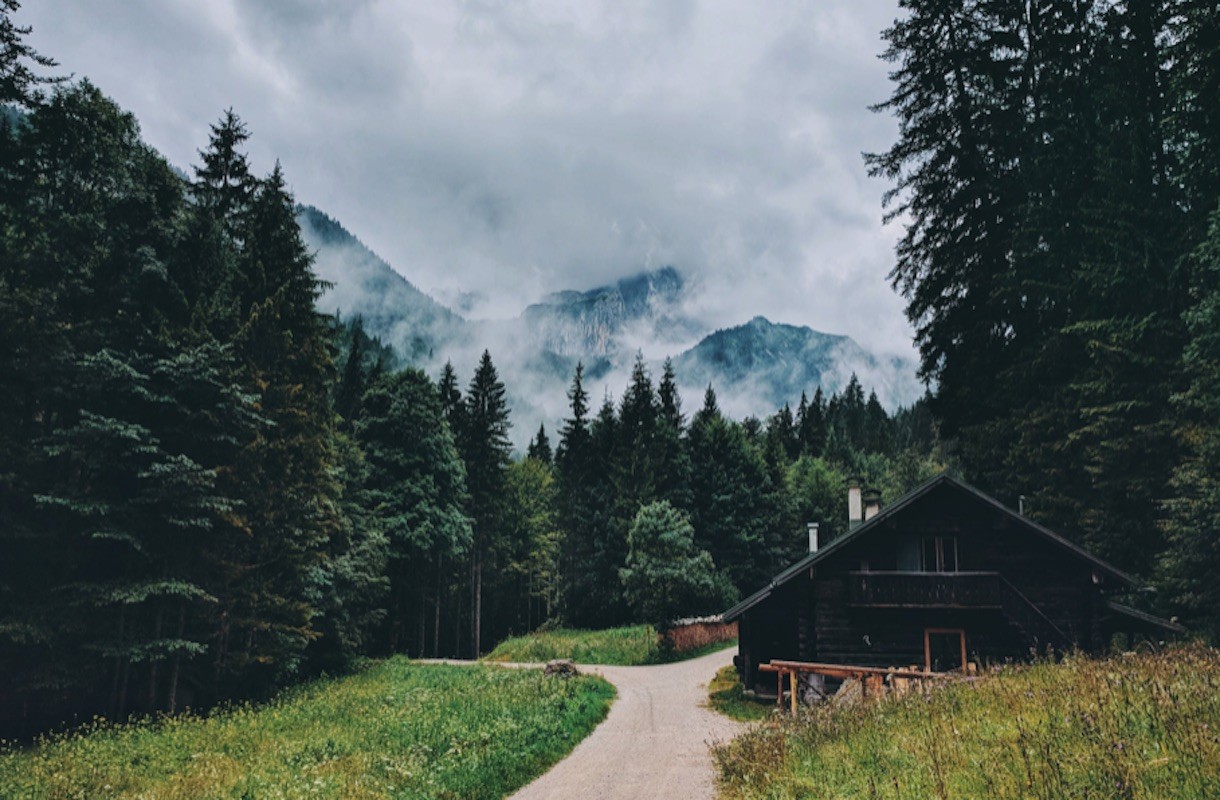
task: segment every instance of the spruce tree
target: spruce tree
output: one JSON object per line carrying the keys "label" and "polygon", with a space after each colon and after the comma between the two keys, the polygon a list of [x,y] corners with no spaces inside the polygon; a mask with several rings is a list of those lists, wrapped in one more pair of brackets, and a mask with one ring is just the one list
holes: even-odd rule
{"label": "spruce tree", "polygon": [[165,266],[176,249],[177,222],[183,210],[182,186],[167,164],[140,141],[136,123],[87,82],[61,90],[31,115],[6,170],[2,204],[11,236],[4,236],[3,280],[30,287],[10,300],[33,303],[17,313],[39,309],[45,329],[41,361],[27,361],[36,352],[19,339],[3,351],[7,367],[18,367],[38,385],[14,381],[0,441],[20,461],[22,476],[6,486],[4,531],[17,539],[0,590],[21,601],[17,644],[32,669],[31,683],[90,686],[113,715],[175,707],[182,673],[204,651],[210,638],[217,585],[209,555],[216,550],[218,530],[239,504],[219,484],[218,473],[234,456],[233,445],[256,424],[249,400],[228,379],[229,353],[184,329],[182,297]]}
{"label": "spruce tree", "polygon": [[[368,472],[363,499],[388,541],[390,592],[386,623],[386,641],[389,651],[423,655],[439,634],[441,620],[437,618],[447,579],[443,577],[469,551],[472,538],[471,520],[463,507],[470,501],[466,491],[466,473],[449,429],[441,423],[441,402],[435,388],[421,371],[410,369],[382,376],[367,392],[362,403],[365,410],[357,426],[357,436],[363,448]],[[432,620],[427,617],[429,596],[434,602]],[[427,637],[427,624],[432,623],[433,637]]]}
{"label": "spruce tree", "polygon": [[662,376],[657,393],[659,405],[654,448],[655,494],[658,499],[667,501],[676,508],[686,510],[690,504],[690,478],[692,466],[685,445],[685,419],[681,409],[681,400],[672,363],[668,357],[664,363]]}
{"label": "spruce tree", "polygon": [[535,437],[531,441],[527,451],[527,457],[538,461],[549,466],[553,463],[553,454],[550,442],[547,436],[544,423],[541,423]]}
{"label": "spruce tree", "polygon": [[622,538],[640,506],[652,501],[656,491],[656,438],[658,423],[658,401],[641,353],[637,354],[630,381],[619,406],[617,431],[618,436],[610,464],[614,479],[616,500],[616,523],[622,530]]}
{"label": "spruce tree", "polygon": [[[980,448],[979,463],[999,464],[1011,441],[1012,426],[989,426],[1011,391],[979,376],[994,376],[1008,368],[1014,335],[1021,335],[1013,313],[1028,306],[1024,299],[1037,285],[1021,285],[1021,276],[1009,270],[1020,223],[1023,194],[1020,174],[1027,97],[1020,93],[1027,75],[1020,59],[1026,4],[1009,0],[994,2],[947,0],[905,0],[900,5],[906,13],[883,34],[888,46],[882,57],[893,65],[893,95],[874,109],[896,114],[900,137],[887,152],[866,156],[871,174],[892,182],[886,197],[887,219],[903,217],[909,220],[890,279],[907,300],[907,315],[915,329],[923,376],[938,386],[936,409],[951,435],[963,434],[967,446]],[[860,440],[849,430],[836,429],[832,434],[841,455]],[[1031,297],[1035,311],[1044,305],[1040,292]]]}
{"label": "spruce tree", "polygon": [[323,286],[312,270],[312,257],[303,243],[295,218],[293,202],[278,164],[243,206],[223,199],[228,190],[241,194],[232,172],[213,173],[213,167],[231,156],[231,141],[223,132],[241,128],[229,112],[205,159],[201,175],[211,175],[225,191],[201,199],[218,219],[232,221],[227,230],[237,254],[237,291],[232,295],[240,322],[236,337],[242,379],[259,397],[259,409],[268,422],[244,448],[233,473],[235,489],[241,493],[249,538],[233,554],[235,568],[242,572],[227,612],[230,622],[217,637],[217,671],[231,675],[252,691],[264,691],[299,672],[307,646],[318,637],[319,597],[327,590],[323,569],[329,540],[344,528],[337,475],[336,431],[330,390],[335,378],[328,322],[314,307]]}
{"label": "spruce tree", "polygon": [[789,460],[796,457],[799,443],[795,421],[790,406],[786,404],[767,420],[766,435],[770,443]]}
{"label": "spruce tree", "polygon": [[619,584],[615,579],[626,556],[626,531],[617,515],[619,508],[615,479],[612,467],[621,439],[618,420],[612,399],[607,395],[590,426],[590,471],[585,520],[581,523],[586,527],[590,550],[588,557],[589,568],[588,581],[583,588],[588,593],[580,598],[584,611],[577,619],[592,627],[606,627],[627,622],[628,610]]}
{"label": "spruce tree", "polygon": [[508,438],[510,424],[504,384],[500,381],[489,352],[485,350],[467,391],[463,406],[462,432],[459,441],[461,454],[466,467],[470,514],[473,524],[471,579],[472,603],[471,636],[472,653],[476,657],[482,654],[483,602],[484,571],[489,567],[495,568],[503,543],[502,519],[505,473],[510,462],[511,444]]}
{"label": "spruce tree", "polygon": [[31,32],[31,28],[18,26],[12,21],[12,15],[20,9],[20,3],[16,0],[0,0],[0,105],[14,103],[30,107],[38,104],[42,99],[42,93],[39,87],[60,82],[60,79],[39,74],[36,67],[47,68],[58,66],[54,60],[37,52],[24,40]]}
{"label": "spruce tree", "polygon": [[741,427],[724,418],[718,408],[714,391],[710,386],[705,394],[704,406],[694,417],[688,435],[690,457],[693,465],[691,516],[697,547],[707,550],[738,591],[749,591],[768,577],[773,564],[767,538],[774,509],[769,503],[772,491],[765,461],[761,453],[749,443]]}
{"label": "spruce tree", "polygon": [[806,407],[805,412],[797,421],[797,435],[800,442],[800,454],[816,457],[821,456],[825,450],[826,430],[826,402],[820,385],[816,390],[813,399]]}
{"label": "spruce tree", "polygon": [[504,526],[509,547],[502,580],[508,584],[507,596],[497,604],[498,630],[517,632],[531,630],[557,616],[559,612],[563,536],[559,528],[556,510],[556,486],[553,471],[545,461],[530,457],[510,465],[507,473]]}
{"label": "spruce tree", "polygon": [[593,497],[596,465],[594,461],[588,413],[588,396],[583,384],[583,364],[577,363],[568,393],[571,414],[563,423],[555,456],[558,523],[563,535],[563,578],[560,601],[563,615],[571,621],[582,623],[589,618],[591,607],[586,603],[596,579],[591,560],[593,548],[591,517],[593,513]]}
{"label": "spruce tree", "polygon": [[1216,544],[1220,531],[1220,426],[1220,211],[1213,215],[1211,234],[1188,261],[1195,304],[1185,317],[1192,338],[1183,355],[1183,365],[1190,380],[1185,390],[1174,398],[1175,433],[1184,455],[1174,470],[1164,526],[1168,546],[1161,563],[1161,574],[1168,590],[1170,607],[1183,613],[1189,626],[1215,641],[1220,635],[1220,585],[1216,580],[1220,557]]}

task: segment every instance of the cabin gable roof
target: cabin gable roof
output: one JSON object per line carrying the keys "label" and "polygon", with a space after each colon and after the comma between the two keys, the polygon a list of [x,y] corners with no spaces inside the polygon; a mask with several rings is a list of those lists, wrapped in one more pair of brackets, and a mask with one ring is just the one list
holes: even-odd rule
{"label": "cabin gable roof", "polygon": [[1133,587],[1140,585],[1133,577],[1093,555],[1074,543],[1020,514],[986,494],[947,473],[942,473],[909,492],[851,531],[839,537],[825,547],[804,557],[774,577],[769,584],[740,602],[724,614],[725,621],[732,621],[770,596],[772,592],[813,566],[832,557],[853,543],[883,528],[885,524],[940,487],[946,487],[961,492],[1016,523],[1018,528],[1046,540],[1101,572]]}

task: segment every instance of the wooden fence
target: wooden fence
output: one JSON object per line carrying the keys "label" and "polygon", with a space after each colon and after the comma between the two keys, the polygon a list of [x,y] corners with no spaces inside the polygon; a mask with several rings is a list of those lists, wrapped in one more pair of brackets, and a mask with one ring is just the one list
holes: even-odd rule
{"label": "wooden fence", "polygon": [[670,648],[675,652],[686,652],[700,648],[713,643],[726,641],[736,638],[738,634],[737,622],[725,623],[720,616],[679,620],[672,623],[661,634],[663,645]]}
{"label": "wooden fence", "polygon": [[906,668],[885,668],[819,663],[773,660],[767,664],[760,665],[760,671],[776,673],[777,677],[777,706],[782,709],[785,689],[785,681],[789,683],[792,713],[796,713],[800,694],[798,684],[804,675],[858,682],[860,698],[879,697],[890,691],[900,694],[916,689],[926,688],[929,684],[954,679],[954,675]]}

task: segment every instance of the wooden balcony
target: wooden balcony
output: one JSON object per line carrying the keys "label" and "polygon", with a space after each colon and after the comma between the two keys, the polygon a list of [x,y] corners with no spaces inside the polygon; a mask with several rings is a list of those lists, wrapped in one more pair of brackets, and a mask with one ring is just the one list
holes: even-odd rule
{"label": "wooden balcony", "polygon": [[869,572],[850,572],[849,602],[854,606],[880,608],[936,608],[1001,609],[1003,605],[1001,594],[1007,582],[996,572],[964,572],[942,573],[916,572]]}
{"label": "wooden balcony", "polygon": [[849,573],[849,603],[856,607],[907,609],[987,609],[1000,611],[1036,643],[1068,646],[1068,637],[1035,605],[998,572],[955,572],[949,573],[860,571]]}

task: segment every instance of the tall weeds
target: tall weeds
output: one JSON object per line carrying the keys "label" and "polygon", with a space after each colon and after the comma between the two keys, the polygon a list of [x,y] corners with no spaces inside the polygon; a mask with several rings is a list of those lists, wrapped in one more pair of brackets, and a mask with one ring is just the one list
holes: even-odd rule
{"label": "tall weeds", "polygon": [[915,695],[852,708],[809,710],[797,719],[775,720],[714,751],[724,795],[730,798],[1107,798],[1158,800],[1220,796],[1220,651],[1193,644],[1161,652],[1119,656],[1098,660],[1076,655],[1061,662],[1007,668],[974,682],[951,685],[926,696]]}

